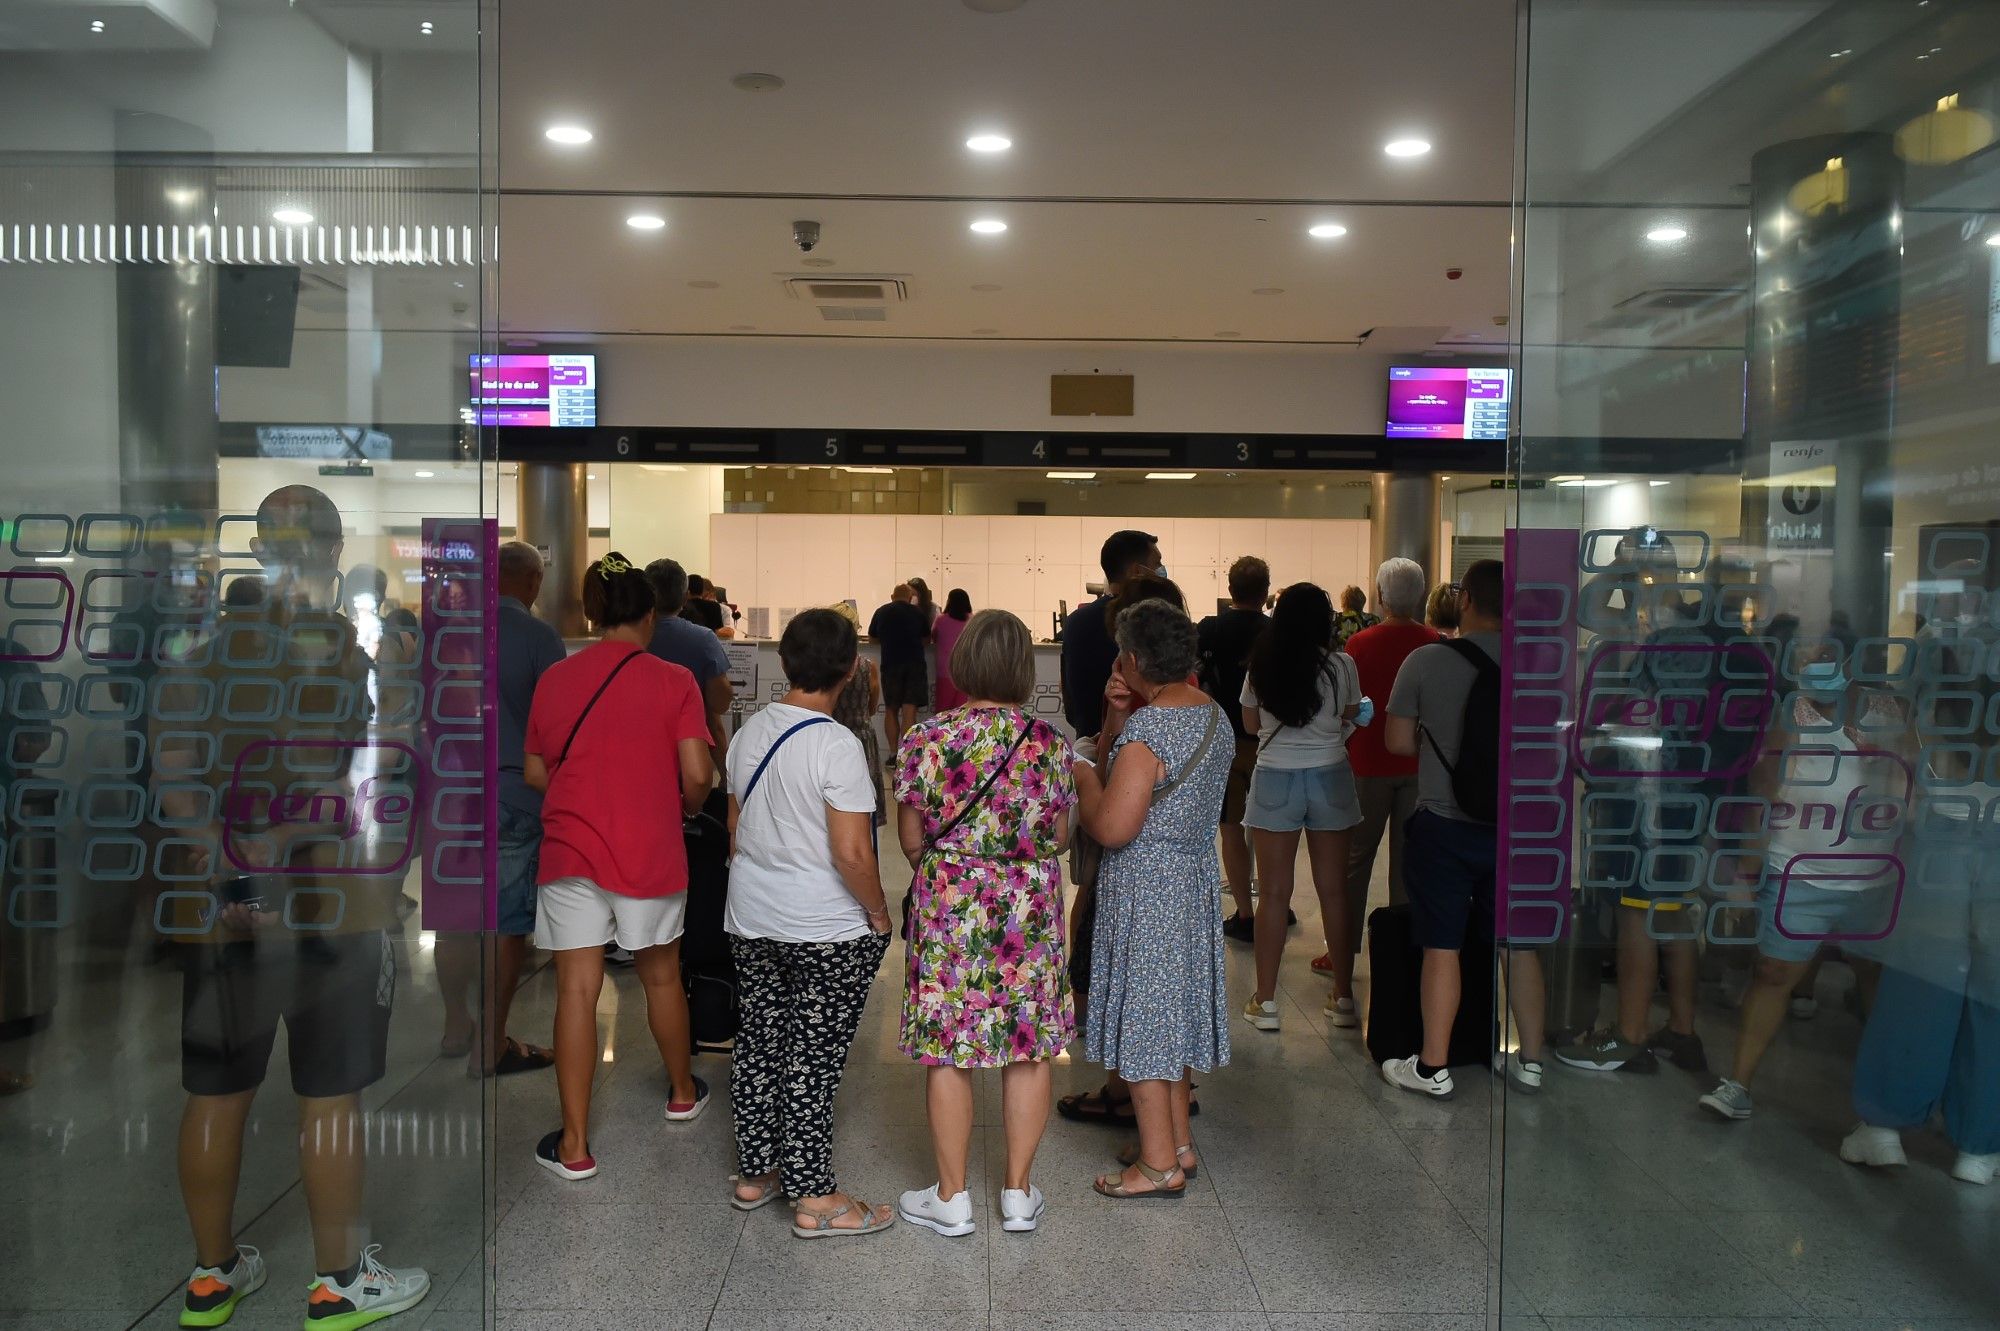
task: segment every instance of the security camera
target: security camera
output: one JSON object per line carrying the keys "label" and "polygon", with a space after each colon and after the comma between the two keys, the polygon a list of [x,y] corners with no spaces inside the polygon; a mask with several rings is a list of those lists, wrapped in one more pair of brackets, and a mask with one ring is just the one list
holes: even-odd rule
{"label": "security camera", "polygon": [[821,223],[811,220],[799,220],[794,222],[792,232],[794,242],[802,253],[810,253],[818,246],[821,236]]}

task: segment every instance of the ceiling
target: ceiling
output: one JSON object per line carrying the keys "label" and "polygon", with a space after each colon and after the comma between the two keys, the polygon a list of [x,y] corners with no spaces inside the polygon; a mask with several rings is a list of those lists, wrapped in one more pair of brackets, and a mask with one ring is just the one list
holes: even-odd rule
{"label": "ceiling", "polygon": [[[586,25],[563,0],[509,0],[501,9],[501,329],[518,332],[1221,340],[1354,344],[1369,329],[1399,329],[1387,351],[1504,340],[1512,157],[1513,0],[1344,0],[1339,4],[1216,4],[1211,0],[1031,0],[1009,13],[984,13],[952,0],[717,0],[666,7],[644,0],[598,0]],[[829,323],[814,304],[789,298],[784,276],[906,276],[911,296],[878,321]],[[820,220],[825,236],[808,268],[790,236],[794,218]],[[586,126],[596,137],[582,148],[551,144],[543,130],[556,123]],[[1399,160],[1382,152],[1386,141],[1410,135],[1432,142],[1428,156]],[[1009,135],[1012,151],[982,157],[963,142],[980,131]],[[755,71],[784,79],[777,91],[739,91],[731,79]],[[1311,240],[1304,228],[1331,220],[1350,229],[1338,240]],[[624,224],[635,211],[664,217],[665,229],[638,233]],[[988,216],[1008,222],[1004,236],[974,236],[967,224]]]}

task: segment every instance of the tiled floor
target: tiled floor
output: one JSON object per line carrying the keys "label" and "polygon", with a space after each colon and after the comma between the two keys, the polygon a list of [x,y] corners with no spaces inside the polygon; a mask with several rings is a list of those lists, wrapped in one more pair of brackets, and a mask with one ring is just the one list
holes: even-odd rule
{"label": "tiled floor", "polygon": [[[553,1082],[540,1075],[495,1086],[492,1172],[481,1165],[482,1087],[435,1057],[437,998],[427,942],[411,933],[388,1075],[371,1096],[370,1209],[388,1260],[428,1264],[438,1287],[424,1307],[388,1325],[456,1331],[484,1326],[489,1291],[498,1327],[555,1331],[629,1327],[682,1331],[932,1331],[1458,1331],[1492,1324],[1560,1331],[1806,1328],[1866,1330],[2000,1327],[2000,1189],[1975,1190],[1947,1179],[1948,1147],[1913,1137],[1910,1169],[1882,1177],[1839,1164],[1832,1149],[1848,1125],[1845,1070],[1859,1027],[1836,1000],[1847,972],[1828,966],[1821,1018],[1785,1031],[1759,1084],[1759,1117],[1723,1125],[1696,1110],[1697,1079],[1669,1068],[1652,1077],[1592,1076],[1554,1067],[1542,1097],[1499,1100],[1490,1079],[1462,1071],[1454,1102],[1423,1102],[1381,1084],[1356,1034],[1324,1025],[1309,902],[1285,961],[1281,1034],[1234,1028],[1235,1063],[1204,1080],[1196,1129],[1205,1169],[1184,1203],[1119,1206],[1089,1192],[1121,1137],[1053,1119],[1036,1167],[1051,1207],[1040,1233],[943,1239],[906,1225],[865,1243],[795,1243],[779,1207],[745,1216],[725,1205],[732,1155],[726,1102],[686,1128],[661,1122],[662,1081],[632,977],[616,977],[601,1006],[608,1046],[592,1142],[605,1173],[585,1185],[563,1185],[531,1165],[528,1148],[555,1121]],[[87,1331],[170,1326],[189,1254],[175,1181],[177,980],[171,970],[78,949],[53,1031],[0,1049],[0,1059],[32,1063],[42,1084],[0,1108],[11,1163],[0,1269],[38,1276],[0,1282],[0,1331]],[[894,1050],[900,952],[890,951],[838,1104],[841,1184],[880,1201],[930,1179],[921,1074]],[[249,1329],[298,1324],[308,1253],[287,1096],[263,1098],[243,1182],[242,1227],[273,1263],[273,1280],[235,1319]],[[991,1215],[1003,1159],[996,1079],[982,1079],[972,1163],[978,1214]],[[525,988],[515,1029],[546,1033],[552,977],[539,974]],[[1732,1043],[1733,1013],[1719,1005],[1702,1013],[1712,1059]],[[479,1221],[488,1188],[497,1225],[495,1267],[481,1263]],[[1231,944],[1232,994],[1248,996],[1248,950]],[[1505,1209],[1493,1209],[1491,1171],[1504,1127]],[[1095,1085],[1095,1069],[1063,1064],[1058,1092]],[[726,1087],[726,1061],[705,1056],[697,1068]]]}

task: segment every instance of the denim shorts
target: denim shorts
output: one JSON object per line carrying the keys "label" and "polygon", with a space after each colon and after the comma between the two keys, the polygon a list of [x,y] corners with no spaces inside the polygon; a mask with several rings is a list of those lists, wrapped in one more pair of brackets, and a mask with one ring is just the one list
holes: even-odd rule
{"label": "denim shorts", "polygon": [[1355,780],[1350,765],[1342,763],[1314,769],[1281,769],[1258,765],[1252,777],[1243,824],[1253,829],[1276,832],[1309,831],[1342,831],[1362,822]]}
{"label": "denim shorts", "polygon": [[534,933],[538,894],[537,879],[542,827],[540,817],[501,804],[499,814],[497,914],[495,931],[502,936],[525,936]]}
{"label": "denim shorts", "polygon": [[1797,875],[1787,879],[1773,870],[1756,895],[1760,916],[1757,949],[1764,955],[1780,962],[1808,963],[1826,942],[1853,944],[1878,940],[1891,924],[1896,894],[1887,884],[1827,886]]}

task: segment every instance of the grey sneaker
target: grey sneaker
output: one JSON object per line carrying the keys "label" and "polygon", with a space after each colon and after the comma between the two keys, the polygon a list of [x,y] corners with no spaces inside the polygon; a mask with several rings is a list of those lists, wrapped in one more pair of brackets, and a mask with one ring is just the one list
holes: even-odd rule
{"label": "grey sneaker", "polygon": [[1613,1030],[1592,1031],[1574,1044],[1556,1050],[1556,1057],[1567,1065],[1586,1070],[1643,1073],[1658,1072],[1658,1060],[1652,1051],[1641,1045],[1626,1041]]}
{"label": "grey sneaker", "polygon": [[1698,1105],[1728,1120],[1745,1120],[1752,1116],[1754,1107],[1751,1095],[1747,1087],[1733,1079],[1723,1078],[1713,1090],[1700,1097]]}

